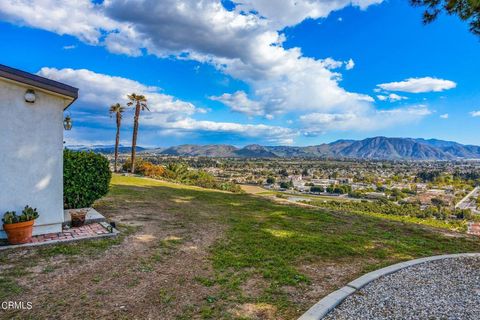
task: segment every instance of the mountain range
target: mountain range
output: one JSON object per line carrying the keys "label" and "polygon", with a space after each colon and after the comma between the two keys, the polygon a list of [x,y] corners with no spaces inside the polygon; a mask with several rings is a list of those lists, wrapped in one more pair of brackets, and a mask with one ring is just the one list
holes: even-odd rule
{"label": "mountain range", "polygon": [[[300,147],[296,146],[264,146],[253,144],[240,148],[230,145],[221,144],[201,145],[186,144],[167,148],[147,149],[142,148],[136,149],[141,153],[150,153],[162,155],[181,156],[212,157],[253,158],[339,158],[366,159],[393,160],[444,160],[467,159],[480,159],[480,146],[465,145],[455,142],[432,139],[399,138],[377,137],[360,140],[339,140],[334,142],[311,146]],[[107,153],[113,152],[113,146],[99,146],[89,149],[96,152]],[[122,147],[120,152],[128,152],[130,148]]]}

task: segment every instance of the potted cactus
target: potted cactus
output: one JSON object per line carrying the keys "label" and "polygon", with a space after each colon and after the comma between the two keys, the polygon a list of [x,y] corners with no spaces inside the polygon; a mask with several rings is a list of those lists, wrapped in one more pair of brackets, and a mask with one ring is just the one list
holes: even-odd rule
{"label": "potted cactus", "polygon": [[39,215],[36,208],[32,208],[27,205],[22,211],[22,215],[17,215],[15,211],[9,211],[4,214],[3,220],[3,228],[7,235],[8,240],[10,244],[21,244],[30,242],[32,235],[34,220],[38,218]]}

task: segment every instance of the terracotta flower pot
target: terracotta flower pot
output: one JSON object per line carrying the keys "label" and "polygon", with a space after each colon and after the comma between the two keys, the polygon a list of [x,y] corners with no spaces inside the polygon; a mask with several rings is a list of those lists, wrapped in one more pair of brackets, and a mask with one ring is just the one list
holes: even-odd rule
{"label": "terracotta flower pot", "polygon": [[30,242],[32,235],[34,220],[30,220],[32,221],[28,221],[10,224],[4,224],[3,227],[4,231],[7,233],[8,242],[11,244],[22,244]]}
{"label": "terracotta flower pot", "polygon": [[86,215],[88,211],[86,210],[78,210],[76,211],[72,211],[70,212],[71,220],[71,227],[80,227],[84,225],[86,217]]}

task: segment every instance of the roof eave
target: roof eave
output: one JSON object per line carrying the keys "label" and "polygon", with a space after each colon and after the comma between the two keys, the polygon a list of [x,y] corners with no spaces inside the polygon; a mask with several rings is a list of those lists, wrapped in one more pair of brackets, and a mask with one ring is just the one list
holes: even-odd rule
{"label": "roof eave", "polygon": [[64,108],[67,109],[78,97],[78,88],[77,88],[49,79],[36,75],[17,69],[13,68],[0,64],[0,77],[31,86],[47,91],[71,98],[73,100]]}

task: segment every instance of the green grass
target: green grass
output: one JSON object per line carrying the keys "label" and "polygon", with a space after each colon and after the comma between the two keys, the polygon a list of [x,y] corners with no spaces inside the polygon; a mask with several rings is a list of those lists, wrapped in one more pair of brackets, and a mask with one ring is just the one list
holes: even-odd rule
{"label": "green grass", "polygon": [[[198,188],[135,178],[114,176],[112,195],[129,201],[156,198],[163,202],[170,213],[181,214],[182,219],[202,223],[215,222],[227,225],[226,236],[211,247],[211,261],[216,274],[211,278],[196,278],[198,282],[208,287],[216,285],[220,288],[214,299],[205,297],[206,301],[202,314],[207,318],[229,317],[225,306],[249,302],[266,303],[276,306],[286,318],[298,315],[295,304],[289,300],[283,288],[287,286],[308,286],[312,280],[300,271],[300,265],[323,261],[341,261],[362,262],[364,272],[400,261],[425,256],[447,253],[478,251],[480,242],[476,239],[447,237],[440,232],[424,228],[405,219],[394,221],[391,216],[332,213],[320,209],[283,205],[249,195],[224,193]],[[259,298],[250,296],[240,289],[247,279],[259,275],[267,284]]]}

